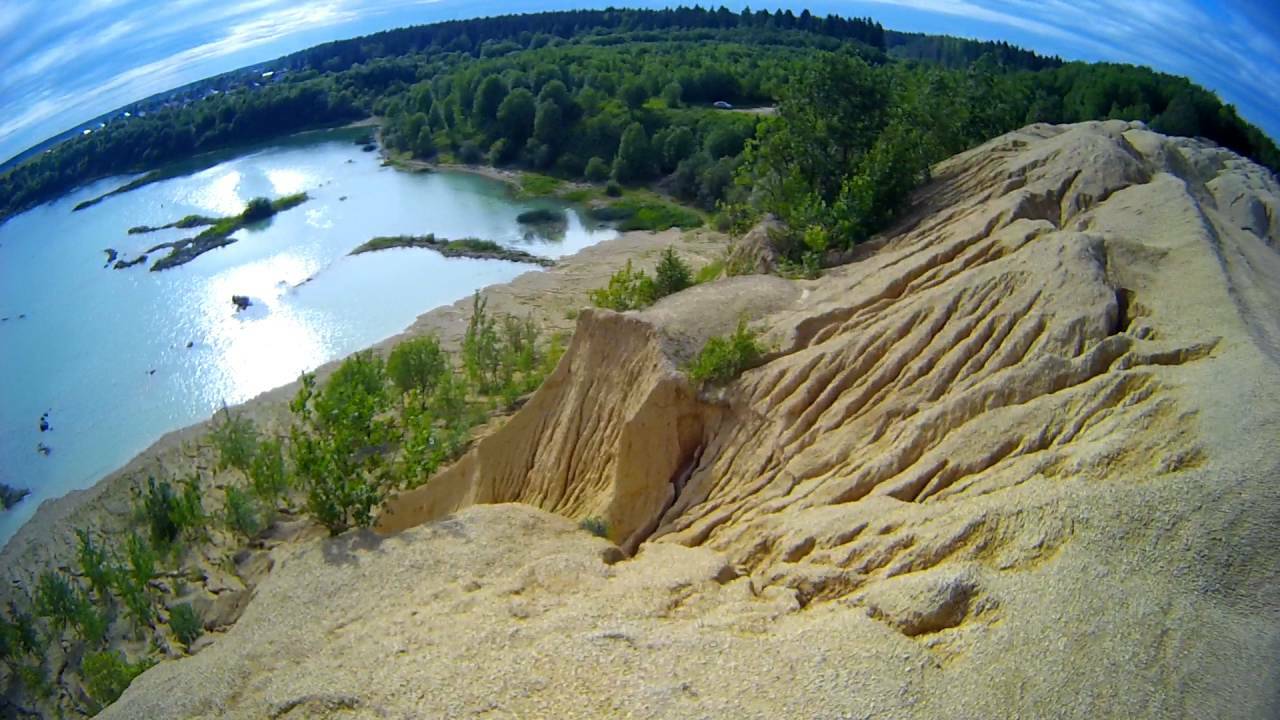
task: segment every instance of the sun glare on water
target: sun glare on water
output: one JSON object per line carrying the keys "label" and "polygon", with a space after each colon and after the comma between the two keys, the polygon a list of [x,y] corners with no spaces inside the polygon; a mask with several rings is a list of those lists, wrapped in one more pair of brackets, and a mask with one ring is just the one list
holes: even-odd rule
{"label": "sun glare on water", "polygon": [[[204,288],[203,310],[207,341],[214,350],[202,369],[208,380],[209,400],[216,404],[242,402],[266,390],[295,380],[299,374],[324,362],[330,354],[331,334],[316,314],[289,303],[289,291],[319,268],[315,260],[299,254],[283,253],[260,261],[229,269],[209,279]],[[249,296],[252,306],[238,312],[231,301],[232,294]]]}
{"label": "sun glare on water", "polygon": [[243,209],[246,201],[239,192],[243,174],[236,170],[219,170],[212,181],[196,186],[186,200],[192,204],[218,216],[229,216],[239,214]]}
{"label": "sun glare on water", "polygon": [[295,169],[278,168],[267,170],[265,174],[267,179],[270,183],[274,192],[278,195],[286,195],[300,192],[308,188],[314,181],[310,175]]}

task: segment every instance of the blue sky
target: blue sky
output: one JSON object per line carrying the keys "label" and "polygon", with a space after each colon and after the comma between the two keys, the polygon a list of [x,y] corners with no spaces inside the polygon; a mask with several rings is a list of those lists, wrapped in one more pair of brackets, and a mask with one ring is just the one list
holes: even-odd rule
{"label": "blue sky", "polygon": [[[648,1],[596,3],[579,0],[53,0],[0,0],[0,159],[8,158],[48,137],[115,108],[166,89],[323,42],[411,24],[491,14],[606,5],[658,7],[669,3]],[[1006,40],[1041,52],[1075,59],[1131,62],[1190,77],[1215,92],[1275,138],[1280,136],[1280,4],[1272,0],[830,0],[803,3],[775,2],[724,2],[733,9],[786,7],[875,18],[891,29]]]}

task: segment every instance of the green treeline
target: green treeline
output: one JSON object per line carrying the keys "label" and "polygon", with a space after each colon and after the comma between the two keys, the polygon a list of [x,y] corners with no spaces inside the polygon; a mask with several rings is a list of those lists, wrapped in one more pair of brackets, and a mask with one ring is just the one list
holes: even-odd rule
{"label": "green treeline", "polygon": [[735,212],[744,223],[762,212],[774,213],[788,228],[776,241],[786,260],[814,267],[827,250],[848,248],[886,227],[903,207],[911,191],[929,178],[930,165],[979,143],[1032,122],[1074,122],[1099,119],[1137,119],[1148,121],[1153,129],[1171,135],[1208,136],[1230,147],[1245,148],[1270,168],[1280,167],[1280,156],[1273,142],[1206,91],[1185,80],[1130,66],[1073,63],[1037,72],[1007,71],[986,54],[962,71],[915,63],[870,64],[857,57],[830,53],[812,64],[784,90],[778,119],[769,122],[748,147],[735,183],[749,192]]}
{"label": "green treeline", "polygon": [[[271,82],[231,84],[225,76],[191,89],[210,96],[123,121],[62,144],[0,176],[0,220],[107,174],[139,172],[198,153],[374,115],[384,118],[384,141],[392,150],[426,158],[523,166],[568,179],[658,185],[676,198],[707,210],[742,204],[745,150],[797,116],[784,110],[780,119],[716,110],[710,104],[770,105],[794,96],[818,67],[848,60],[870,68],[856,87],[871,93],[865,98],[827,96],[811,106],[815,126],[842,137],[840,107],[848,102],[872,109],[870,123],[895,131],[901,144],[920,133],[931,143],[914,162],[933,160],[1029,122],[1068,122],[1108,118],[1143,120],[1164,133],[1204,136],[1270,167],[1280,169],[1280,153],[1273,142],[1209,92],[1182,79],[1127,65],[1067,63],[1007,45],[885,31],[874,21],[785,12],[695,9],[570,11],[449,22],[396,30],[319,46],[279,59]],[[828,177],[816,193],[828,206],[837,200]],[[845,164],[871,146],[842,149],[835,159]],[[886,144],[874,155],[889,158]],[[213,83],[227,90],[212,95]]]}

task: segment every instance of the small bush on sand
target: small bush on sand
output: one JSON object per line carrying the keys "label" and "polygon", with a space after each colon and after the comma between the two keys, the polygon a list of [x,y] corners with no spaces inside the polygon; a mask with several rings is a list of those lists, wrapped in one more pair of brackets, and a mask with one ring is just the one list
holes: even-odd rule
{"label": "small bush on sand", "polygon": [[254,499],[250,494],[234,486],[227,489],[225,498],[224,519],[227,528],[233,532],[246,538],[256,537],[262,530],[264,525],[261,512]]}
{"label": "small bush on sand", "polygon": [[234,414],[224,406],[223,411],[223,420],[209,433],[219,453],[219,470],[234,467],[245,473],[249,471],[258,446],[258,432],[252,420],[242,415]]}
{"label": "small bush on sand", "polygon": [[740,322],[734,333],[726,337],[722,336],[710,338],[688,368],[689,378],[695,382],[716,385],[725,385],[733,380],[744,371],[757,363],[763,351],[756,338],[756,333],[748,328],[744,320]]}
{"label": "small bush on sand", "polygon": [[180,603],[171,608],[169,623],[170,628],[176,637],[185,649],[189,649],[191,645],[203,632],[203,622],[189,603]]}
{"label": "small bush on sand", "polygon": [[611,276],[607,286],[590,292],[590,300],[596,306],[621,312],[643,308],[653,303],[656,298],[656,292],[653,280],[642,270],[635,270],[629,259],[624,267]]}
{"label": "small bush on sand", "polygon": [[580,529],[590,533],[595,536],[607,539],[609,530],[607,522],[603,519],[597,516],[592,516],[582,520],[579,524]]}
{"label": "small bush on sand", "polygon": [[137,663],[129,663],[121,654],[111,651],[87,654],[83,660],[81,668],[87,694],[93,700],[95,712],[115,702],[136,677],[152,665],[151,661],[145,659]]}

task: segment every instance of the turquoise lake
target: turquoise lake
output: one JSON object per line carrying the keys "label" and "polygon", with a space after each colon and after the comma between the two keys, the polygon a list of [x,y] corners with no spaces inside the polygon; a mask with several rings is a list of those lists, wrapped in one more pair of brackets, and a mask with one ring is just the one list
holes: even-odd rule
{"label": "turquoise lake", "polygon": [[[502,183],[465,173],[408,173],[381,166],[377,154],[362,152],[350,130],[311,133],[241,155],[193,174],[151,184],[74,213],[71,207],[131,179],[103,180],[0,225],[0,318],[0,415],[0,481],[33,491],[22,503],[0,515],[0,542],[6,541],[43,501],[91,485],[168,432],[204,420],[223,405],[243,402],[326,362],[400,332],[421,313],[538,268],[506,261],[447,259],[427,249],[396,249],[348,257],[353,248],[374,236],[433,233],[444,238],[480,237],[551,258],[570,254],[616,234],[612,229],[587,227],[571,209],[568,230],[559,239],[530,235],[515,219],[520,212],[546,203],[515,201]],[[193,236],[199,229],[128,235],[128,227],[169,223],[189,214],[234,215],[254,196],[274,197],[305,191],[311,200],[232,236],[240,241],[165,272],[149,272],[150,263],[123,270],[104,268],[108,246],[129,259],[154,244]],[[249,295],[255,306],[238,314],[230,300],[233,294]],[[51,430],[41,433],[38,422],[47,411]],[[47,456],[36,451],[41,442],[52,450]]]}

